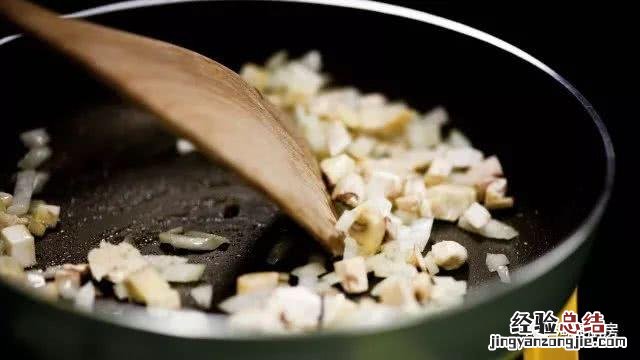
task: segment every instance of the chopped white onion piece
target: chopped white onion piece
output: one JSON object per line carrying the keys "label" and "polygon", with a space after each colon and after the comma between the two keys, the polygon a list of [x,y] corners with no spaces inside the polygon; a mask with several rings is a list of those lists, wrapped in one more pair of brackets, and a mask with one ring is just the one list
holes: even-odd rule
{"label": "chopped white onion piece", "polygon": [[307,276],[316,277],[316,278],[323,274],[327,272],[326,268],[321,263],[317,262],[311,262],[307,264],[296,268],[291,271],[291,274],[299,277],[303,277]]}
{"label": "chopped white onion piece", "polygon": [[147,266],[130,274],[125,280],[125,284],[129,295],[132,300],[145,304],[151,307],[156,307],[170,309],[177,309],[181,306],[179,293],[170,287],[169,283],[151,266]]}
{"label": "chopped white onion piece", "polygon": [[453,168],[453,163],[448,159],[438,157],[433,160],[428,169],[424,177],[424,181],[427,186],[433,186],[441,183],[445,181],[451,172]]}
{"label": "chopped white onion piece", "polygon": [[191,289],[190,294],[198,306],[203,309],[208,309],[211,307],[211,303],[213,292],[213,287],[209,283],[205,285],[201,285]]}
{"label": "chopped white onion piece", "polygon": [[463,296],[466,294],[467,288],[467,281],[456,281],[453,277],[443,276],[435,276],[432,278],[434,281],[434,285],[431,294],[431,304],[438,306],[453,306],[461,304],[463,300]]}
{"label": "chopped white onion piece", "polygon": [[91,311],[93,308],[95,300],[95,288],[91,282],[87,282],[86,284],[79,289],[75,297],[74,302],[74,306],[79,309],[86,311]]}
{"label": "chopped white onion piece", "polygon": [[26,279],[26,275],[24,271],[23,267],[14,257],[0,255],[0,278],[11,281],[14,281],[18,283],[22,283]]}
{"label": "chopped white onion piece", "polygon": [[318,73],[321,69],[322,65],[321,55],[319,51],[315,50],[311,50],[301,57],[298,61],[305,66],[311,70]]}
{"label": "chopped white onion piece", "polygon": [[503,265],[504,266],[498,266],[497,270],[496,270],[499,276],[500,280],[501,281],[505,283],[509,283],[511,282],[509,272],[508,267]]}
{"label": "chopped white onion piece", "polygon": [[324,295],[322,299],[323,303],[322,302],[323,313],[322,311],[321,326],[324,328],[331,328],[337,325],[351,313],[357,309],[357,304],[346,298],[344,294],[340,293],[332,294]]}
{"label": "chopped white onion piece", "polygon": [[0,232],[0,241],[4,243],[6,253],[15,259],[25,268],[36,264],[35,244],[34,237],[30,234],[28,230],[24,225],[19,224],[3,228]]}
{"label": "chopped white onion piece", "polygon": [[431,251],[428,251],[424,258],[425,265],[428,273],[432,275],[436,275],[439,271],[439,268],[435,261],[435,260]]}
{"label": "chopped white onion piece", "polygon": [[99,247],[91,250],[88,254],[88,261],[92,276],[98,281],[105,277],[109,280],[115,283],[123,282],[130,274],[148,266],[147,262],[137,249],[128,243],[124,242],[115,245],[102,241]]}
{"label": "chopped white onion piece", "polygon": [[348,259],[345,259],[334,263],[334,268],[336,273],[340,278],[343,289],[349,293],[362,293],[368,289],[368,283],[366,265],[363,257],[359,256]]}
{"label": "chopped white onion piece", "polygon": [[390,172],[384,171],[373,171],[370,175],[366,183],[366,194],[368,199],[390,198],[394,198],[400,195],[402,191],[402,181],[400,177]]}
{"label": "chopped white onion piece", "polygon": [[344,239],[344,244],[343,259],[347,259],[355,257],[360,255],[360,251],[359,249],[358,242],[353,238],[347,235]]}
{"label": "chopped white onion piece", "polygon": [[42,287],[46,285],[46,280],[41,270],[33,270],[35,271],[30,271],[26,272],[26,276],[27,284],[32,288],[38,288]]}
{"label": "chopped white onion piece", "polygon": [[494,272],[501,266],[505,266],[509,264],[510,263],[506,255],[502,254],[497,254],[487,253],[486,258],[486,263],[487,267],[490,272]]}
{"label": "chopped white onion piece", "polygon": [[277,314],[284,326],[291,330],[312,330],[317,328],[321,313],[321,297],[304,287],[297,286],[295,287],[283,287],[275,289],[267,301],[266,308],[268,312]]}
{"label": "chopped white onion piece", "polygon": [[347,232],[353,224],[357,218],[359,210],[357,208],[352,210],[345,210],[338,219],[335,225],[335,227],[338,231]]}
{"label": "chopped white onion piece", "polygon": [[44,172],[38,171],[35,175],[33,189],[33,193],[36,194],[40,193],[42,191],[49,180],[50,176],[48,172]]}
{"label": "chopped white onion piece", "polygon": [[18,162],[18,167],[22,169],[36,169],[47,160],[49,159],[52,153],[51,149],[45,146],[43,147],[38,147],[30,149],[28,153]]}
{"label": "chopped white onion piece", "polygon": [[113,288],[114,294],[118,300],[124,300],[129,298],[129,294],[126,286],[124,282],[120,282],[122,283],[118,283],[114,284]]}
{"label": "chopped white onion piece", "polygon": [[468,168],[482,161],[485,155],[480,151],[470,147],[460,147],[447,150],[445,157],[454,168]]}
{"label": "chopped white onion piece", "polygon": [[184,257],[168,255],[143,255],[144,259],[151,265],[157,269],[160,269],[174,265],[185,264],[188,262],[188,258]]}
{"label": "chopped white onion piece", "polygon": [[18,172],[12,204],[7,209],[7,213],[20,216],[26,214],[29,208],[35,179],[35,171],[31,170],[26,170],[24,171]]}
{"label": "chopped white onion piece", "polygon": [[243,294],[257,291],[268,290],[276,288],[280,283],[281,275],[277,272],[253,272],[255,273],[250,273],[239,276],[236,280],[236,290],[237,294]]}
{"label": "chopped white onion piece", "polygon": [[229,314],[233,314],[247,309],[258,308],[264,304],[271,293],[272,293],[273,289],[266,289],[253,292],[235,295],[228,298],[217,305],[223,311]]}
{"label": "chopped white onion piece", "polygon": [[345,154],[341,154],[336,156],[322,160],[320,163],[320,167],[328,182],[330,186],[335,186],[340,179],[349,174],[354,172],[356,167],[354,160]]}
{"label": "chopped white onion piece", "polygon": [[185,155],[190,153],[196,151],[196,148],[194,144],[189,141],[185,139],[180,138],[176,140],[176,148],[177,152],[181,155]]}
{"label": "chopped white onion piece", "polygon": [[481,235],[490,238],[510,240],[518,236],[518,232],[512,227],[504,223],[494,219],[492,219],[483,227],[478,229],[474,227],[463,217],[458,221],[458,226],[467,231]]}
{"label": "chopped white onion piece", "polygon": [[329,156],[335,156],[343,152],[350,144],[352,140],[350,135],[343,123],[338,121],[331,121],[327,127],[327,147],[329,151]]}
{"label": "chopped white onion piece", "polygon": [[26,147],[31,148],[40,147],[44,146],[48,144],[50,140],[50,138],[45,128],[38,128],[32,130],[26,131],[20,134],[20,138]]}
{"label": "chopped white onion piece", "polygon": [[456,129],[452,129],[449,134],[448,138],[447,139],[447,144],[452,147],[456,148],[467,147],[472,147],[472,144],[470,140],[460,131]]}
{"label": "chopped white onion piece", "polygon": [[476,192],[472,187],[452,184],[440,184],[427,189],[427,197],[431,203],[431,209],[435,218],[440,220],[453,221],[457,220],[472,203],[476,201]]}
{"label": "chopped white onion piece", "polygon": [[479,229],[485,226],[491,220],[491,216],[488,210],[477,202],[475,202],[465,210],[464,214],[462,215],[469,224],[475,228]]}
{"label": "chopped white onion piece", "polygon": [[176,248],[198,251],[209,251],[214,250],[225,243],[229,243],[229,240],[225,237],[213,234],[194,232],[189,232],[182,234],[164,232],[159,234],[159,238],[161,243],[169,244]]}
{"label": "chopped white onion piece", "polygon": [[177,283],[185,283],[199,281],[204,273],[206,266],[203,264],[175,264],[163,267],[157,269],[161,276],[166,280],[170,282]]}

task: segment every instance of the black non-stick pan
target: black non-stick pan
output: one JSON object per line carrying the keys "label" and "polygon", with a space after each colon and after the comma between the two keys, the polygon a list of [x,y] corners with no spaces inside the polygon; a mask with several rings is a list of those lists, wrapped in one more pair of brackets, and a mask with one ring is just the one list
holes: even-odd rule
{"label": "black non-stick pan", "polygon": [[[458,241],[470,251],[469,265],[449,274],[469,282],[470,292],[464,305],[426,318],[402,322],[382,329],[356,332],[346,331],[281,337],[229,335],[219,314],[186,313],[172,316],[150,313],[138,306],[100,300],[94,315],[81,314],[63,304],[50,305],[5,284],[0,284],[0,327],[3,340],[16,344],[25,355],[41,358],[181,358],[290,359],[479,358],[504,356],[487,350],[490,333],[508,333],[509,318],[514,311],[558,310],[575,286],[596,225],[604,209],[613,180],[613,151],[605,128],[587,101],[565,79],[522,51],[475,29],[421,12],[365,1],[317,1],[238,1],[131,1],[79,13],[92,21],[171,42],[206,55],[236,70],[246,61],[260,62],[277,49],[286,49],[295,55],[310,49],[319,49],[335,85],[354,85],[366,91],[380,91],[424,111],[440,103],[450,111],[453,125],[463,130],[486,154],[499,154],[516,200],[516,208],[496,215],[520,230],[520,236],[509,242],[486,239],[460,231],[452,225],[436,223],[430,244],[444,239]],[[214,285],[214,303],[232,294],[235,276],[247,271],[273,269],[287,270],[306,261],[308,256],[321,251],[306,234],[259,193],[247,186],[236,175],[196,154],[181,156],[175,152],[175,138],[158,126],[152,116],[138,109],[75,66],[29,38],[0,41],[1,90],[0,189],[11,192],[16,163],[25,151],[16,136],[23,130],[44,126],[52,134],[54,155],[47,166],[53,177],[40,198],[63,207],[60,226],[35,243],[39,268],[67,262],[85,262],[87,252],[101,241],[130,241],[147,254],[175,254],[174,250],[158,245],[157,232],[181,225],[229,236],[229,247],[201,254],[180,254],[207,265],[205,279]],[[505,253],[511,261],[512,285],[502,285],[484,264],[486,252]],[[266,261],[275,243],[290,243],[289,255],[281,261]]]}

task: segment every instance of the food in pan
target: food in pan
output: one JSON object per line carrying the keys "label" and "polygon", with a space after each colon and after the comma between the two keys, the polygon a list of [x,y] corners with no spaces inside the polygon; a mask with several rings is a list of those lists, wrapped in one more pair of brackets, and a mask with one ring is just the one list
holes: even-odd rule
{"label": "food in pan", "polygon": [[[246,64],[240,71],[241,76],[272,102],[291,115],[316,156],[328,190],[340,215],[335,227],[344,234],[344,251],[340,258],[313,257],[306,265],[291,269],[289,273],[261,272],[243,274],[237,278],[237,293],[219,304],[211,304],[213,287],[200,281],[206,265],[188,263],[187,258],[171,255],[145,255],[127,242],[113,244],[105,241],[89,252],[87,264],[66,264],[37,270],[35,240],[57,226],[61,208],[34,199],[44,186],[49,174],[36,170],[52,156],[47,132],[41,128],[22,133],[21,139],[29,150],[19,163],[14,194],[0,193],[0,277],[32,289],[45,298],[68,300],[81,309],[92,309],[95,296],[104,296],[93,286],[99,282],[112,284],[113,296],[120,300],[171,309],[181,308],[183,300],[172,284],[183,283],[193,284],[190,294],[198,308],[206,310],[212,307],[229,314],[229,324],[233,329],[268,332],[297,332],[328,328],[374,326],[405,316],[413,316],[440,310],[461,303],[467,290],[467,283],[446,274],[465,265],[468,254],[462,244],[447,240],[429,244],[432,227],[444,222],[456,223],[460,230],[495,239],[509,240],[519,235],[515,229],[493,217],[492,211],[512,207],[515,199],[507,194],[507,182],[498,156],[486,156],[459,130],[448,128],[449,116],[442,106],[422,113],[400,101],[391,101],[379,93],[364,94],[352,87],[330,87],[327,76],[321,72],[321,56],[316,50],[291,61],[284,52],[275,53],[264,65]],[[221,251],[218,247],[231,241],[223,237],[194,229],[174,228],[158,234],[159,241],[181,251]],[[489,271],[497,273],[501,281],[509,282],[508,260],[504,254],[487,254],[486,263]],[[176,145],[179,153],[185,154],[196,150],[187,140],[179,139]]]}

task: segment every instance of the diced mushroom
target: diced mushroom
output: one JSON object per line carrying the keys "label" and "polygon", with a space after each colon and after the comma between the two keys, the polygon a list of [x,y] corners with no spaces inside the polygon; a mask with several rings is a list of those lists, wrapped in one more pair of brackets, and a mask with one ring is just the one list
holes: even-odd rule
{"label": "diced mushroom", "polygon": [[512,197],[506,197],[507,185],[507,180],[503,178],[499,178],[489,183],[485,191],[484,204],[489,209],[500,209],[513,207],[514,201]]}
{"label": "diced mushroom", "polygon": [[352,173],[345,176],[338,181],[332,193],[332,199],[343,203],[349,206],[354,207],[358,206],[363,199],[365,194],[365,188],[364,181],[360,175],[356,173]]}
{"label": "diced mushroom", "polygon": [[132,300],[146,304],[147,306],[171,309],[177,309],[181,306],[179,293],[170,287],[169,283],[151,266],[147,266],[130,274],[125,280],[127,291]]}
{"label": "diced mushroom", "polygon": [[328,182],[330,186],[334,186],[345,176],[355,171],[355,161],[345,154],[341,154],[336,156],[322,160],[320,163],[320,167]]}
{"label": "diced mushroom", "polygon": [[462,216],[470,225],[477,229],[484,227],[491,219],[491,216],[488,210],[484,207],[476,202],[467,208]]}
{"label": "diced mushroom", "polygon": [[236,288],[237,294],[243,294],[258,291],[273,289],[277,287],[280,284],[281,274],[277,272],[257,272],[245,274],[237,278],[236,283]]}
{"label": "diced mushroom", "polygon": [[450,184],[440,184],[427,189],[427,198],[431,203],[431,209],[435,218],[448,221],[456,221],[472,203],[476,201],[476,193],[473,188],[466,186]]}
{"label": "diced mushroom", "polygon": [[19,224],[3,228],[0,232],[0,241],[4,243],[5,250],[6,254],[12,257],[25,268],[35,265],[36,263],[35,245],[34,238],[29,232],[26,226]]}
{"label": "diced mushroom", "polygon": [[340,278],[343,289],[349,293],[362,293],[368,289],[368,283],[366,265],[363,257],[359,256],[339,261],[334,263],[334,268],[336,273]]}
{"label": "diced mushroom", "polygon": [[356,240],[364,254],[370,255],[376,252],[379,248],[385,236],[386,228],[385,217],[370,203],[364,203],[356,209],[356,216],[348,232],[351,237]]}
{"label": "diced mushroom", "polygon": [[430,274],[422,272],[413,277],[412,284],[414,295],[418,302],[422,304],[426,304],[430,300],[431,294],[433,287],[433,285]]}
{"label": "diced mushroom", "polygon": [[459,268],[466,262],[468,255],[466,248],[454,241],[440,241],[432,246],[431,251],[435,263],[446,270],[451,270]]}

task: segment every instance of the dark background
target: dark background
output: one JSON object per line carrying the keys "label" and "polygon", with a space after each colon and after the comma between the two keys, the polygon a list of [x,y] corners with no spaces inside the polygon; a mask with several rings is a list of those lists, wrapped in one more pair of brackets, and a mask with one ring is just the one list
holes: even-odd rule
{"label": "dark background", "polygon": [[[616,187],[579,287],[579,312],[598,310],[605,314],[607,321],[618,323],[621,334],[629,338],[629,349],[622,351],[593,350],[580,352],[581,359],[612,358],[629,358],[635,347],[633,305],[638,272],[635,265],[635,244],[637,235],[633,230],[635,217],[639,210],[633,208],[637,195],[634,165],[634,155],[639,153],[631,142],[636,136],[637,110],[632,106],[637,103],[638,91],[635,86],[638,75],[635,68],[638,62],[634,54],[639,38],[633,22],[631,5],[625,6],[615,2],[589,3],[585,2],[556,4],[535,2],[526,4],[502,3],[467,3],[447,1],[386,1],[426,11],[458,21],[485,31],[517,46],[541,60],[573,83],[592,103],[604,120],[613,139],[617,160]],[[63,13],[112,2],[101,0],[39,0],[38,2]],[[0,24],[0,36],[5,33]]]}

